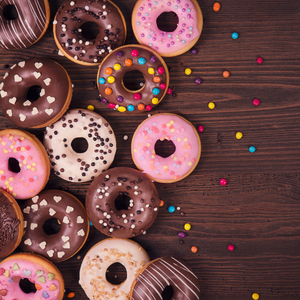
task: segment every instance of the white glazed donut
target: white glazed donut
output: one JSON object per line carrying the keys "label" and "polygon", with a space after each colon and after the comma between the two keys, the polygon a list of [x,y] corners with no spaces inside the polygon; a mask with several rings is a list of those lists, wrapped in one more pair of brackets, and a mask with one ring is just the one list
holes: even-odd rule
{"label": "white glazed donut", "polygon": [[[44,138],[44,143],[50,158],[51,164],[55,174],[65,180],[72,182],[84,182],[92,180],[108,168],[113,161],[116,151],[116,139],[113,131],[110,125],[103,117],[96,113],[89,110],[81,109],[76,109],[68,111],[59,121],[46,128]],[[86,152],[81,153],[76,152],[72,147],[72,143],[77,138],[84,138],[88,144]]]}
{"label": "white glazed donut", "polygon": [[[80,270],[80,277],[79,282],[89,299],[108,299],[129,300],[129,293],[134,279],[145,265],[149,262],[149,258],[146,252],[140,245],[133,241],[128,239],[110,238],[101,241],[90,249],[84,258]],[[106,271],[113,263],[121,263],[125,268],[127,272],[127,277],[125,281],[118,285],[112,284],[106,280]]]}

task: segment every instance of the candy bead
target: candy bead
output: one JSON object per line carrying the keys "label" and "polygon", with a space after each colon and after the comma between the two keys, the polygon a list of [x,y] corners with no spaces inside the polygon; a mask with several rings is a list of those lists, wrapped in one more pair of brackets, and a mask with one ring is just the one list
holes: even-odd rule
{"label": "candy bead", "polygon": [[172,213],[175,211],[175,207],[173,206],[169,206],[168,209],[169,212]]}
{"label": "candy bead", "polygon": [[232,38],[235,39],[237,39],[239,36],[237,32],[233,32],[232,34]]}
{"label": "candy bead", "polygon": [[167,90],[167,94],[172,94],[172,92],[173,92],[171,88],[168,88]]}
{"label": "candy bead", "polygon": [[254,99],[253,101],[253,105],[257,106],[260,105],[260,100],[258,99]]}
{"label": "candy bead", "polygon": [[163,67],[159,67],[158,70],[159,75],[160,74],[164,74],[165,72],[164,68]]}
{"label": "candy bead", "polygon": [[114,109],[116,105],[113,103],[109,103],[108,106],[109,108]]}
{"label": "candy bead", "polygon": [[157,88],[154,88],[152,91],[152,92],[154,95],[158,95],[160,92],[161,91]]}
{"label": "candy bead", "polygon": [[254,153],[256,150],[257,149],[253,146],[250,146],[249,148],[249,152]]}
{"label": "candy bead", "polygon": [[240,132],[237,132],[236,135],[236,139],[241,139],[243,136],[244,135]]}
{"label": "candy bead", "polygon": [[157,59],[156,56],[151,56],[150,61],[152,63],[156,63]]}
{"label": "candy bead", "polygon": [[196,48],[192,48],[191,51],[191,52],[193,55],[197,54],[197,49]]}
{"label": "candy bead", "polygon": [[107,75],[111,75],[113,71],[113,69],[111,68],[107,68],[106,67],[105,72]]}
{"label": "candy bead", "polygon": [[201,132],[205,131],[204,130],[204,126],[200,125],[198,127],[198,131]]}
{"label": "candy bead", "polygon": [[230,75],[229,71],[224,71],[223,73],[223,77],[226,78],[228,78]]}
{"label": "candy bead", "polygon": [[159,83],[161,80],[162,79],[158,76],[155,76],[153,79],[153,80],[155,83]]}
{"label": "candy bead", "polygon": [[229,246],[228,244],[228,249],[229,251],[233,251],[234,250],[234,246],[230,244]]}
{"label": "candy bead", "polygon": [[227,180],[223,178],[223,179],[220,180],[220,184],[224,186],[227,185]]}
{"label": "candy bead", "polygon": [[123,112],[127,111],[125,110],[127,109],[123,106],[119,106],[118,109],[118,111]]}
{"label": "candy bead", "polygon": [[157,103],[158,105],[159,99],[155,97],[153,98],[152,99],[152,104],[156,105]]}
{"label": "candy bead", "polygon": [[87,108],[88,110],[93,111],[94,111],[95,107],[92,105],[88,105]]}
{"label": "candy bead", "polygon": [[166,84],[165,83],[161,83],[160,85],[160,89],[165,89],[166,88]]}
{"label": "candy bead", "polygon": [[164,206],[164,202],[165,201],[161,200],[159,205],[160,207]]}
{"label": "candy bead", "polygon": [[67,295],[68,298],[73,298],[75,295],[75,293],[73,292],[69,292]]}
{"label": "candy bead", "polygon": [[186,68],[185,70],[185,74],[188,75],[189,75],[193,72],[192,71],[190,68]]}
{"label": "candy bead", "polygon": [[209,104],[208,102],[208,106],[210,109],[214,109],[215,107],[215,103],[214,102],[210,102]]}
{"label": "candy bead", "polygon": [[[152,75],[156,72],[155,71],[153,67],[149,67],[151,68],[148,68],[148,72],[151,76]],[[155,77],[154,76],[154,78],[155,78]]]}
{"label": "candy bead", "polygon": [[128,105],[127,107],[128,111],[134,111],[134,106],[132,105]]}
{"label": "candy bead", "polygon": [[141,103],[138,105],[138,110],[144,110],[145,109],[145,105]]}
{"label": "candy bead", "polygon": [[215,4],[214,2],[213,9],[216,13],[217,12],[219,11],[221,7],[220,3],[216,2]]}
{"label": "candy bead", "polygon": [[194,82],[197,84],[201,84],[202,83],[202,79],[200,78],[195,78]]}
{"label": "candy bead", "polygon": [[191,248],[191,252],[196,253],[198,250],[199,249],[195,246],[192,246]]}
{"label": "candy bead", "polygon": [[191,224],[187,223],[184,225],[184,229],[188,231],[189,230],[191,229]]}
{"label": "candy bead", "polygon": [[121,58],[123,56],[123,52],[121,51],[117,51],[116,53],[116,57],[119,58]]}
{"label": "candy bead", "polygon": [[136,100],[140,100],[142,96],[141,95],[140,93],[135,93],[134,96],[135,101]]}
{"label": "candy bead", "polygon": [[139,54],[138,50],[134,49],[135,50],[132,50],[131,54],[133,57],[137,57]]}
{"label": "candy bead", "polygon": [[115,82],[115,78],[113,76],[109,76],[107,79],[108,82],[110,83],[114,83]]}
{"label": "candy bead", "polygon": [[114,64],[114,70],[118,71],[119,70],[121,69],[121,65],[119,63],[115,63],[117,64]]}
{"label": "candy bead", "polygon": [[110,88],[106,88],[105,90],[105,94],[109,95],[112,94],[112,89]]}
{"label": "candy bead", "polygon": [[146,108],[147,111],[151,111],[152,110],[152,106],[151,105],[147,105]]}
{"label": "candy bead", "polygon": [[259,294],[255,293],[252,294],[252,299],[254,300],[258,300],[259,298]]}
{"label": "candy bead", "polygon": [[138,59],[138,63],[141,65],[144,65],[146,62],[145,58],[142,57]]}
{"label": "candy bead", "polygon": [[121,103],[121,102],[125,101],[124,100],[123,96],[118,96],[117,99],[117,101]]}
{"label": "candy bead", "polygon": [[185,238],[186,237],[186,233],[182,232],[179,232],[178,235],[179,238]]}
{"label": "candy bead", "polygon": [[101,101],[102,103],[107,104],[108,102],[109,101],[105,98],[102,98]]}
{"label": "candy bead", "polygon": [[264,63],[263,62],[263,59],[260,57],[257,58],[257,63],[260,64]]}
{"label": "candy bead", "polygon": [[126,67],[127,66],[131,66],[132,64],[132,60],[130,59],[126,59],[125,62]]}
{"label": "candy bead", "polygon": [[99,77],[99,82],[100,84],[104,84],[105,82],[105,80],[102,76],[100,79]]}

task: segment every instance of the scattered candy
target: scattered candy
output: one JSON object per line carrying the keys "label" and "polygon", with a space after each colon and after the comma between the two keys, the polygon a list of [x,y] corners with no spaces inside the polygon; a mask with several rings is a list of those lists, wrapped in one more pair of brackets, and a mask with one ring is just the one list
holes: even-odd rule
{"label": "scattered candy", "polygon": [[223,77],[226,78],[228,78],[230,76],[230,72],[228,71],[224,71],[223,73]]}
{"label": "scattered candy", "polygon": [[189,75],[193,72],[192,71],[190,68],[186,68],[185,70],[185,74],[188,75]]}
{"label": "scattered candy", "polygon": [[184,225],[184,229],[188,231],[189,230],[191,229],[191,224],[187,223]]}
{"label": "scattered candy", "polygon": [[89,222],[90,226],[93,226],[92,222],[90,220]]}
{"label": "scattered candy", "polygon": [[92,105],[88,105],[87,108],[89,110],[94,111],[95,107]]}
{"label": "scattered candy", "polygon": [[263,62],[263,59],[260,57],[257,58],[257,63],[260,64],[264,63]]}
{"label": "scattered candy", "polygon": [[173,206],[169,206],[168,209],[169,212],[172,213],[175,211],[175,207]]}
{"label": "scattered candy", "polygon": [[75,295],[75,293],[73,292],[71,292],[67,294],[68,299],[69,298],[73,298]]}
{"label": "scattered candy", "polygon": [[123,139],[126,140],[128,139],[128,136],[126,135],[124,135]]}
{"label": "scattered candy", "polygon": [[170,88],[167,89],[167,94],[172,94],[173,90]]}
{"label": "scattered candy", "polygon": [[240,132],[237,132],[236,135],[236,139],[241,139],[243,136],[244,135]]}
{"label": "scattered candy", "polygon": [[195,246],[192,246],[191,248],[191,252],[196,253],[198,250],[199,249]]}
{"label": "scattered candy", "polygon": [[254,153],[256,150],[257,149],[253,146],[250,146],[249,148],[249,152]]}
{"label": "scattered candy", "polygon": [[178,207],[175,208],[178,210],[180,210],[182,208],[178,206]]}
{"label": "scattered candy", "polygon": [[191,51],[191,52],[193,55],[197,54],[197,49],[196,48],[192,48]]}
{"label": "scattered candy", "polygon": [[257,106],[260,105],[260,100],[258,99],[254,99],[253,101],[253,105]]}
{"label": "scattered candy", "polygon": [[159,205],[161,208],[164,204],[164,202],[165,201],[161,200]]}
{"label": "scattered candy", "polygon": [[254,300],[258,300],[259,298],[259,294],[255,293],[252,294],[252,299]]}
{"label": "scattered candy", "polygon": [[215,103],[213,102],[209,102],[208,105],[209,109],[214,109],[215,107]]}
{"label": "scattered candy", "polygon": [[213,9],[216,13],[217,12],[219,11],[221,7],[220,3],[216,2],[215,4],[214,2]]}
{"label": "scattered candy", "polygon": [[237,32],[233,32],[232,34],[232,38],[235,39],[237,39],[239,36]]}
{"label": "scattered candy", "polygon": [[198,131],[201,132],[205,131],[204,130],[204,126],[200,125],[198,127]]}
{"label": "scattered candy", "polygon": [[228,245],[228,249],[229,251],[233,251],[234,250],[234,246],[232,245]]}
{"label": "scattered candy", "polygon": [[185,238],[186,237],[186,233],[182,232],[179,232],[178,235],[179,238]]}
{"label": "scattered candy", "polygon": [[194,82],[197,84],[201,84],[202,83],[202,79],[200,78],[195,78]]}
{"label": "scattered candy", "polygon": [[223,178],[223,179],[220,180],[220,184],[224,186],[227,185],[227,180]]}

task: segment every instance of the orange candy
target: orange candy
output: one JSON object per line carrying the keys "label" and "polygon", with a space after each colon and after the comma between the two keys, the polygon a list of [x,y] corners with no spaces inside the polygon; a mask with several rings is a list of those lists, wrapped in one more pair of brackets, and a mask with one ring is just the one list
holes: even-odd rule
{"label": "orange candy", "polygon": [[228,71],[224,71],[223,73],[223,77],[226,78],[227,78],[231,75],[230,74]]}
{"label": "orange candy", "polygon": [[162,199],[159,205],[161,207],[164,205],[164,201]]}
{"label": "orange candy", "polygon": [[68,299],[69,298],[73,298],[75,295],[75,293],[73,292],[71,292],[67,294]]}
{"label": "orange candy", "polygon": [[126,67],[127,66],[131,66],[132,64],[132,60],[130,59],[126,59],[125,62]]}
{"label": "orange candy", "polygon": [[219,11],[221,7],[220,3],[216,2],[215,4],[214,2],[213,9],[216,13],[217,12]]}
{"label": "orange candy", "polygon": [[36,282],[35,287],[37,290],[41,290],[43,288],[38,284]]}
{"label": "orange candy", "polygon": [[192,246],[191,249],[192,252],[195,253],[199,250],[198,249],[196,246]]}
{"label": "orange candy", "polygon": [[105,94],[110,95],[112,94],[112,89],[110,88],[106,88],[105,90]]}
{"label": "orange candy", "polygon": [[107,75],[111,75],[113,71],[112,68],[107,68],[106,67],[105,72]]}
{"label": "orange candy", "polygon": [[161,81],[161,78],[157,76],[156,75],[153,79],[154,82],[157,83]]}
{"label": "orange candy", "polygon": [[144,110],[145,106],[145,105],[140,103],[138,106],[138,110]]}

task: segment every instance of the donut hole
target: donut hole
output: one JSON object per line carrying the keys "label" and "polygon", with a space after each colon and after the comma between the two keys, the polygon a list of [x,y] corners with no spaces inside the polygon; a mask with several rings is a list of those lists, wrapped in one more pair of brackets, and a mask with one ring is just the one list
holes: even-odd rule
{"label": "donut hole", "polygon": [[87,40],[95,40],[99,33],[99,27],[97,23],[93,22],[85,22],[81,27],[82,31],[81,33],[83,37]]}
{"label": "donut hole", "polygon": [[167,285],[169,286],[166,286],[164,290],[163,290],[161,295],[163,300],[168,300],[172,299],[174,290],[173,291],[173,287],[171,285]]}
{"label": "donut hole", "polygon": [[115,208],[118,210],[128,210],[130,206],[130,202],[131,198],[129,196],[122,193],[123,194],[119,194],[115,200]]}
{"label": "donut hole", "polygon": [[157,26],[159,29],[160,30],[164,32],[173,32],[177,29],[179,20],[177,14],[173,12],[162,12],[164,13],[160,14],[156,21],[157,22]]}
{"label": "donut hole", "polygon": [[3,9],[3,15],[6,19],[10,21],[12,20],[16,20],[18,18],[18,14],[17,10],[15,6],[10,4],[11,5],[6,5]]}
{"label": "donut hole", "polygon": [[143,75],[140,71],[136,70],[133,70],[126,72],[123,78],[122,83],[123,86],[127,91],[132,92],[140,92],[144,87],[145,83],[145,79]]}
{"label": "donut hole", "polygon": [[39,99],[40,98],[40,94],[42,89],[40,86],[36,85],[34,86],[32,86],[28,89],[27,94],[27,100],[28,100],[32,102],[33,102]]}
{"label": "donut hole", "polygon": [[34,283],[33,283],[26,278],[22,279],[20,279],[19,284],[20,287],[23,292],[27,294],[31,293],[35,293],[37,290]]}
{"label": "donut hole", "polygon": [[19,173],[21,170],[21,168],[20,168],[18,160],[14,158],[9,158],[8,161],[8,167],[9,171],[16,173]]}
{"label": "donut hole", "polygon": [[175,152],[176,148],[176,147],[172,141],[164,139],[163,141],[159,140],[157,140],[154,147],[155,151],[155,154],[161,157],[166,158],[170,156]]}
{"label": "donut hole", "polygon": [[44,222],[43,227],[44,232],[48,235],[52,235],[57,234],[60,230],[61,226],[59,220],[55,218],[52,218],[48,219]]}
{"label": "donut hole", "polygon": [[71,145],[72,149],[77,153],[83,153],[87,151],[88,147],[88,143],[86,139],[81,137],[77,138],[76,138],[72,140]]}
{"label": "donut hole", "polygon": [[127,279],[127,275],[126,268],[120,263],[115,263],[111,265],[110,265],[107,270],[106,273],[106,280],[112,284],[117,285],[118,285],[122,283]]}

